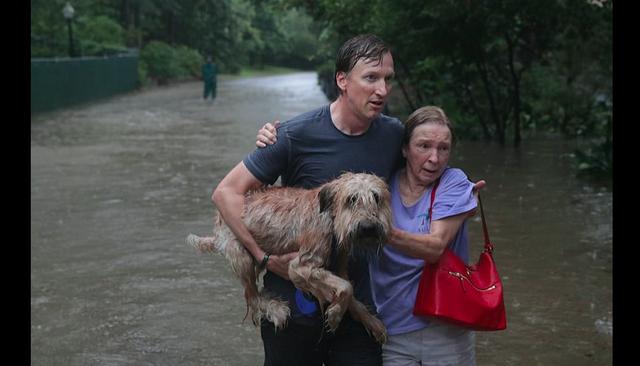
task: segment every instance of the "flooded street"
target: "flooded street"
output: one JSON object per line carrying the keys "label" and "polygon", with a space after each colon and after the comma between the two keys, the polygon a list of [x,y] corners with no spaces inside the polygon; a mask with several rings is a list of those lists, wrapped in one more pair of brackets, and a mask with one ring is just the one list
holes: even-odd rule
{"label": "flooded street", "polygon": [[[215,209],[210,200],[212,190],[225,173],[253,149],[257,130],[265,121],[284,120],[328,102],[316,83],[315,72],[219,81],[216,102],[204,102],[199,81],[118,96],[104,102],[33,116],[31,126],[31,365],[262,365],[263,353],[259,332],[248,320],[244,322],[245,308],[241,287],[222,256],[198,254],[184,243],[187,233],[209,233]],[[575,179],[569,157],[575,143],[554,139],[526,141],[519,151],[478,142],[461,142],[453,154],[452,165],[463,168],[472,179],[485,178],[489,184],[482,194],[490,232],[496,247],[495,258],[504,282],[509,329],[494,333],[477,333],[478,365],[606,365],[611,363],[612,341],[612,218],[611,191]],[[469,226],[477,254],[482,243],[479,220]]]}

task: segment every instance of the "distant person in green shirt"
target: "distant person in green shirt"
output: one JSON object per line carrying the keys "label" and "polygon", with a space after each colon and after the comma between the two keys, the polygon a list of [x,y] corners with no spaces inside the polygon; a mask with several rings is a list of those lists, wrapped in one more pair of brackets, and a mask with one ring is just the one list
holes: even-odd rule
{"label": "distant person in green shirt", "polygon": [[212,57],[207,55],[206,62],[202,67],[202,76],[204,83],[204,87],[203,98],[206,100],[210,94],[212,100],[216,98],[217,79],[216,81],[217,73],[217,67],[212,61]]}

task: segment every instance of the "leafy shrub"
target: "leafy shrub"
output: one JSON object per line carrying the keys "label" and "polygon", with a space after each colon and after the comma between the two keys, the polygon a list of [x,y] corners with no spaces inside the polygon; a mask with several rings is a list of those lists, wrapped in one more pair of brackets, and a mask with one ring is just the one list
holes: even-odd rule
{"label": "leafy shrub", "polygon": [[175,53],[180,70],[179,78],[201,78],[201,68],[203,61],[203,57],[198,51],[185,46],[180,46],[175,49]]}
{"label": "leafy shrub", "polygon": [[166,43],[159,41],[151,41],[140,51],[140,62],[145,64],[144,68],[148,71],[148,76],[162,85],[166,84],[171,80],[176,78],[180,73],[180,68],[174,49]]}
{"label": "leafy shrub", "polygon": [[139,60],[138,65],[137,71],[138,73],[138,87],[143,87],[149,85],[150,81],[148,75],[147,64]]}
{"label": "leafy shrub", "polygon": [[80,54],[86,56],[101,56],[121,53],[126,52],[126,48],[124,40],[124,32],[121,26],[114,20],[106,16],[101,15],[94,17],[79,17],[76,23],[77,33],[77,38]]}
{"label": "leafy shrub", "polygon": [[200,77],[200,69],[203,62],[203,57],[198,51],[185,46],[179,46],[175,48],[161,41],[152,41],[143,48],[140,53],[140,64],[139,68],[142,72],[146,73],[145,78],[149,78],[155,80],[159,85],[164,85],[172,81],[181,80]]}
{"label": "leafy shrub", "polygon": [[576,160],[578,172],[580,174],[597,175],[603,175],[610,176],[613,171],[612,141],[606,140],[604,142],[593,144],[585,149],[581,150],[577,148],[574,152]]}

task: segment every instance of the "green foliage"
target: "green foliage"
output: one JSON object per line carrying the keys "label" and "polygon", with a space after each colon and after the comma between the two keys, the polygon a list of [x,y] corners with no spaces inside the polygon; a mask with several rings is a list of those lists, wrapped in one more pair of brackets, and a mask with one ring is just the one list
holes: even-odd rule
{"label": "green foliage", "polygon": [[575,150],[574,153],[576,159],[576,163],[579,174],[585,174],[591,176],[612,176],[613,168],[613,153],[612,155],[613,146],[612,142],[608,140],[600,143],[596,143],[583,150]]}
{"label": "green foliage", "polygon": [[159,84],[164,85],[171,81],[200,77],[200,67],[204,61],[202,55],[196,50],[191,49],[185,46],[180,46],[175,48],[161,41],[152,41],[145,46],[140,53],[140,63],[139,72],[147,75],[141,75],[156,81]]}
{"label": "green foliage", "polygon": [[40,1],[35,3],[32,2],[31,15],[31,53],[32,57],[43,57],[64,56],[68,56],[67,25],[62,15],[62,8],[64,4],[59,1]]}
{"label": "green foliage", "polygon": [[326,26],[327,39],[343,41],[358,33],[372,32],[380,36],[392,46],[396,71],[397,87],[409,111],[427,103],[444,106],[450,115],[455,115],[461,134],[496,140],[503,144],[511,137],[516,145],[525,133],[542,129],[559,131],[568,137],[597,135],[602,132],[600,118],[596,117],[595,98],[611,100],[611,76],[612,6],[609,0],[597,4],[582,0],[543,0],[528,2],[509,0],[440,1],[406,0],[401,2],[378,0],[280,0],[290,6],[302,6],[320,23]]}
{"label": "green foliage", "polygon": [[145,87],[149,85],[151,81],[149,78],[148,73],[147,65],[146,63],[139,60],[138,65],[138,87]]}
{"label": "green foliage", "polygon": [[[392,45],[396,72],[392,107],[395,114],[405,114],[422,105],[433,104],[445,107],[449,115],[454,116],[460,137],[493,139],[503,143],[511,138],[516,144],[521,137],[553,130],[567,137],[598,137],[606,133],[607,120],[612,108],[612,1],[594,2],[579,0],[542,0],[525,2],[513,0],[434,1],[414,0],[395,1],[377,0],[197,0],[138,0],[134,1],[76,0],[73,4],[76,9],[74,25],[83,54],[105,54],[131,47],[148,48],[153,41],[161,41],[165,47],[151,45],[141,61],[141,73],[161,83],[197,75],[201,61],[198,56],[212,55],[220,73],[235,73],[247,66],[258,68],[274,65],[302,68],[319,67],[319,83],[330,97],[333,89],[333,64],[336,50],[346,39],[358,33],[373,32]],[[65,56],[67,52],[67,29],[61,13],[64,0],[31,2],[31,50],[33,56]]]}
{"label": "green foliage", "polygon": [[80,55],[87,56],[101,56],[126,52],[123,28],[114,20],[104,15],[94,16],[79,16],[76,22],[76,33],[79,47]]}
{"label": "green foliage", "polygon": [[[175,48],[182,46],[198,51],[200,55],[212,55],[220,72],[237,72],[245,66],[262,66],[270,64],[308,69],[317,63],[314,57],[319,46],[319,29],[310,17],[300,10],[284,8],[276,1],[234,0],[201,0],[197,1],[159,0],[114,1],[106,0],[76,0],[72,3],[76,13],[73,22],[77,49],[85,55],[100,55],[113,53],[128,48],[142,49],[151,41],[161,41]],[[67,24],[61,14],[65,0],[39,1],[31,2],[31,52],[34,57],[67,56]],[[185,60],[192,76],[195,65],[195,56],[183,55],[192,61]],[[149,67],[150,76],[154,73]]]}
{"label": "green foliage", "polygon": [[201,67],[204,61],[204,57],[197,50],[184,46],[178,46],[175,50],[175,54],[180,71],[179,78],[201,78]]}
{"label": "green foliage", "polygon": [[180,73],[179,65],[175,56],[174,49],[166,43],[159,41],[152,41],[143,48],[140,53],[140,61],[138,62],[144,63],[149,77],[155,80],[162,85],[168,83],[168,81],[177,77]]}

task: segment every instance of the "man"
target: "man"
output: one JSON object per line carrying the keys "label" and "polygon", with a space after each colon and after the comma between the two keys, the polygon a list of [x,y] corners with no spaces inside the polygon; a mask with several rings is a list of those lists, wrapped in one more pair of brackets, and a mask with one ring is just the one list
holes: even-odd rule
{"label": "man", "polygon": [[[257,262],[265,265],[268,271],[264,278],[264,289],[290,302],[291,316],[286,328],[276,331],[272,323],[263,320],[261,332],[265,350],[265,365],[381,365],[381,347],[366,331],[361,323],[354,321],[347,312],[335,334],[324,333],[322,317],[314,300],[301,295],[287,276],[288,263],[297,254],[271,255],[262,251],[241,220],[245,192],[267,184],[273,184],[280,176],[283,185],[312,188],[335,178],[345,171],[373,173],[388,180],[401,160],[401,145],[403,126],[399,120],[381,114],[389,94],[394,73],[393,57],[388,46],[375,35],[368,34],[357,36],[345,42],[339,50],[336,59],[335,80],[339,94],[336,100],[330,104],[303,114],[283,124],[277,131],[277,143],[251,153],[228,173],[213,192],[212,199],[227,224]],[[374,312],[375,308],[372,298],[366,258],[350,258],[348,276],[354,286],[354,296]]]}
{"label": "man", "polygon": [[217,67],[212,61],[212,57],[207,55],[206,62],[202,67],[202,76],[204,84],[203,97],[205,101],[210,94],[212,102],[216,98],[217,81]]}

